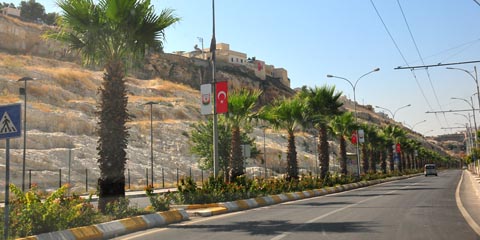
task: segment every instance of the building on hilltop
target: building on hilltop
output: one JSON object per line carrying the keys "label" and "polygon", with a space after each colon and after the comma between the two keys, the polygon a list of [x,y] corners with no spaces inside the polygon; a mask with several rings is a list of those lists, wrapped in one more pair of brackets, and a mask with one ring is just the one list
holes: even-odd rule
{"label": "building on hilltop", "polygon": [[19,10],[21,9],[18,9],[10,7],[6,7],[1,9],[1,13],[4,15],[6,15],[14,17],[20,18],[21,11]]}
{"label": "building on hilltop", "polygon": [[[236,65],[241,65],[253,70],[256,76],[264,81],[268,77],[275,78],[279,80],[284,86],[290,87],[290,81],[288,77],[288,73],[286,69],[282,68],[275,68],[275,66],[266,64],[264,61],[256,59],[255,57],[247,58],[247,54],[240,52],[231,50],[229,44],[225,43],[217,43],[216,46],[216,60]],[[204,49],[200,49],[197,47],[195,47],[195,51],[189,52],[182,51],[172,52],[175,54],[191,58],[198,58],[206,60],[210,59],[211,55],[209,48]]]}

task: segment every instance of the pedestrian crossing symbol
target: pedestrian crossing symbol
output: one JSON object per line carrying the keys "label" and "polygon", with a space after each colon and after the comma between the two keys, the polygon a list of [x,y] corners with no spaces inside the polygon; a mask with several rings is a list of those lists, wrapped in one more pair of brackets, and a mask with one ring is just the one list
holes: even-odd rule
{"label": "pedestrian crossing symbol", "polygon": [[0,106],[0,139],[7,138],[20,137],[21,135],[21,127],[20,123],[21,119],[21,105],[19,104],[12,104],[14,105]]}
{"label": "pedestrian crossing symbol", "polygon": [[18,131],[17,130],[15,126],[14,126],[10,117],[8,114],[8,112],[4,112],[0,122],[0,134],[14,133]]}

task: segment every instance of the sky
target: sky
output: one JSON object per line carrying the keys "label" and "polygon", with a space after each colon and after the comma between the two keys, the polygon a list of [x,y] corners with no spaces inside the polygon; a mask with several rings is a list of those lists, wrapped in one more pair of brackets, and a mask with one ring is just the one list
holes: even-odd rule
{"label": "sky", "polygon": [[[449,70],[444,66],[406,70],[394,69],[400,66],[417,66],[476,61],[480,61],[480,5],[473,0],[303,0],[296,1],[280,0],[216,0],[215,5],[215,27],[217,43],[228,43],[232,49],[264,61],[269,64],[286,69],[291,81],[291,87],[333,85],[351,100],[355,97],[352,86],[343,79],[325,77],[331,75],[349,79],[353,86],[359,77],[376,68],[381,70],[367,75],[357,82],[355,89],[356,100],[360,104],[378,106],[388,109],[374,108],[378,112],[384,112],[391,117],[395,112],[395,120],[426,136],[452,133],[463,130],[472,111],[452,113],[433,113],[429,112],[465,110],[479,107],[477,95],[473,96],[473,105],[470,99],[477,90],[475,80],[468,73],[458,70]],[[157,12],[165,8],[172,8],[181,21],[166,30],[165,52],[182,51],[192,51],[195,44],[202,45],[198,38],[203,38],[204,47],[208,49],[212,35],[212,0],[151,0]],[[36,0],[45,6],[46,12],[60,12],[54,1]],[[480,69],[480,63],[450,65],[473,72],[475,65]],[[451,97],[467,99],[467,103]],[[475,120],[480,118],[477,110]],[[474,125],[474,119],[470,118],[471,124]],[[17,5],[21,1],[11,1]]]}

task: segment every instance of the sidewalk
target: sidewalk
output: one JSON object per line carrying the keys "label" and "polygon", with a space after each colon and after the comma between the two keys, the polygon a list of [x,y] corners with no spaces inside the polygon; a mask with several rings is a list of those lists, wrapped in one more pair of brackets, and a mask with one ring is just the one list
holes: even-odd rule
{"label": "sidewalk", "polygon": [[456,193],[456,197],[457,205],[460,211],[469,225],[480,236],[480,176],[473,173],[468,170],[464,170],[461,180],[458,185]]}

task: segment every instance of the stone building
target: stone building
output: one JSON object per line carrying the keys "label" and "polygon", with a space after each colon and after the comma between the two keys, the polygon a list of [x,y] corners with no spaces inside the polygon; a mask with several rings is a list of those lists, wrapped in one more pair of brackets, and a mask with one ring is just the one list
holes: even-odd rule
{"label": "stone building", "polygon": [[[264,61],[256,59],[255,57],[249,58],[248,59],[247,54],[240,52],[231,50],[229,44],[225,43],[217,43],[216,46],[216,60],[232,64],[236,64],[245,66],[253,70],[256,76],[264,81],[267,77],[275,78],[279,80],[284,86],[290,87],[290,81],[288,77],[288,73],[286,69],[282,68],[277,68],[273,65],[266,64]],[[186,52],[182,51],[174,52],[174,54],[180,55],[185,57],[194,58],[198,58],[206,60],[210,59],[211,55],[209,48],[204,49],[200,49],[196,48],[196,50],[191,52]]]}

